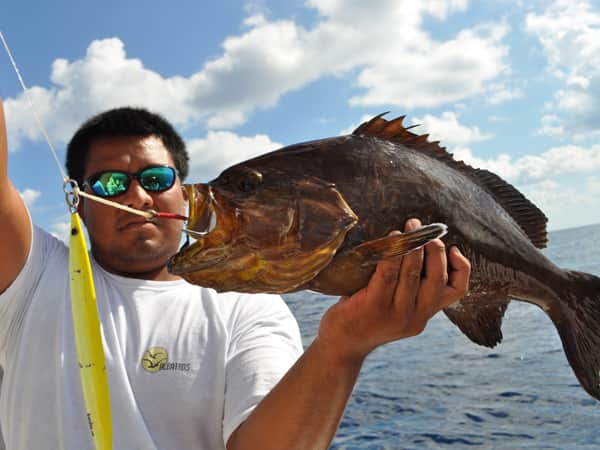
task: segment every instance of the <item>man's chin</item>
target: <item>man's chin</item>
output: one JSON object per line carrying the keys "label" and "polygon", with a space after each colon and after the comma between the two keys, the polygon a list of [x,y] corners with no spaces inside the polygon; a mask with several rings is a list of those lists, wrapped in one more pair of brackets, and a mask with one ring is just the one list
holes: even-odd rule
{"label": "man's chin", "polygon": [[120,249],[114,249],[109,253],[102,252],[101,250],[92,247],[94,257],[102,266],[106,266],[117,269],[119,271],[143,271],[165,266],[168,259],[174,252],[170,252],[154,240],[145,238],[136,238],[131,245],[125,246],[120,246]]}
{"label": "man's chin", "polygon": [[111,259],[98,261],[103,268],[109,272],[122,276],[133,278],[146,279],[160,279],[167,275],[166,262],[167,258],[154,258],[140,259],[129,255],[129,257],[117,260]]}

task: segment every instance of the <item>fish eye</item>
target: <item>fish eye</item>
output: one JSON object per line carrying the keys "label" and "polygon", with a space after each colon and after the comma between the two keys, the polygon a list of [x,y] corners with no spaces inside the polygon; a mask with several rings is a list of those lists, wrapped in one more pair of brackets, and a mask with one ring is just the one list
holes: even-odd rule
{"label": "fish eye", "polygon": [[238,184],[239,189],[244,192],[251,192],[262,183],[263,177],[261,173],[255,170],[251,170],[246,172],[239,181]]}

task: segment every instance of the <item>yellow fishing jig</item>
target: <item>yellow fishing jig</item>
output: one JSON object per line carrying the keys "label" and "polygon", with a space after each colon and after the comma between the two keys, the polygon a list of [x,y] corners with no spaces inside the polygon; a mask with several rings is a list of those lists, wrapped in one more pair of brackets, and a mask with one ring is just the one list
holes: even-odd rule
{"label": "yellow fishing jig", "polygon": [[[108,379],[102,343],[101,331],[93,279],[89,257],[79,215],[77,211],[77,205],[79,200],[77,184],[72,180],[68,180],[65,184],[65,192],[71,212],[71,223],[69,249],[69,265],[71,305],[74,331],[81,383],[89,428],[93,439],[96,450],[112,450],[112,425]],[[73,191],[68,191],[67,185],[71,187]]]}

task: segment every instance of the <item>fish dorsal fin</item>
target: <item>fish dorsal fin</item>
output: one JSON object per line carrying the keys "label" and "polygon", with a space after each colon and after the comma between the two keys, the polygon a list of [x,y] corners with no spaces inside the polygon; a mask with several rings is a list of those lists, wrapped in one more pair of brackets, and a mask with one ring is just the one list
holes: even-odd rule
{"label": "fish dorsal fin", "polygon": [[406,116],[401,116],[393,120],[388,121],[381,116],[388,113],[383,113],[362,124],[351,134],[356,135],[371,136],[401,144],[409,148],[427,151],[438,159],[457,164],[463,164],[454,160],[452,156],[445,148],[440,146],[438,141],[428,142],[428,134],[420,135],[408,131],[417,125],[406,127],[402,124]]}
{"label": "fish dorsal fin", "polygon": [[400,144],[412,149],[422,151],[458,170],[471,178],[477,184],[488,191],[518,224],[534,245],[538,248],[545,248],[548,242],[546,226],[548,217],[514,187],[493,173],[482,169],[476,169],[460,161],[455,160],[452,155],[444,147],[440,146],[438,141],[430,142],[427,134],[419,135],[408,130],[415,126],[406,127],[402,125],[405,115],[390,121],[383,118],[384,113],[360,125],[352,134],[357,135],[370,136]]}
{"label": "fish dorsal fin", "polygon": [[539,209],[520,192],[514,187],[492,172],[482,169],[473,169],[479,179],[498,200],[503,207],[515,220],[537,248],[546,248],[548,241],[546,225],[548,220],[544,213]]}

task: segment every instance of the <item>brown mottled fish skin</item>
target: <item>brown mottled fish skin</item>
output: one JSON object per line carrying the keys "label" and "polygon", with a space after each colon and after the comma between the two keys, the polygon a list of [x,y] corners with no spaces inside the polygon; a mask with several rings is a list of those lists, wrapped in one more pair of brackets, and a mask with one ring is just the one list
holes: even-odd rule
{"label": "brown mottled fish skin", "polygon": [[[447,246],[457,245],[471,262],[472,269],[469,295],[445,310],[448,317],[472,340],[478,344],[493,347],[502,340],[501,322],[509,301],[515,299],[538,305],[549,315],[559,332],[567,358],[584,389],[600,400],[600,279],[593,275],[560,269],[539,251],[547,244],[546,217],[518,191],[491,172],[475,169],[454,160],[439,144],[427,142],[427,137],[414,134],[402,125],[402,117],[390,122],[379,116],[359,127],[352,135],[297,144],[244,162],[230,168],[209,184],[212,195],[220,196],[220,192],[233,192],[226,186],[238,173],[252,171],[262,175],[261,183],[271,183],[271,195],[255,197],[251,207],[264,211],[265,203],[273,206],[279,188],[282,193],[301,179],[319,180],[330,184],[341,196],[356,217],[356,221],[346,220],[345,236],[333,259],[312,277],[292,290],[309,289],[329,294],[348,295],[365,286],[373,270],[355,250],[361,244],[387,235],[390,231],[400,229],[408,218],[417,217],[424,223],[447,223],[448,233],[444,239]],[[169,269],[198,285],[204,281],[183,269],[182,254],[173,258]],[[236,200],[236,207],[243,209],[249,205],[242,197],[252,198],[253,193],[245,193]]]}

